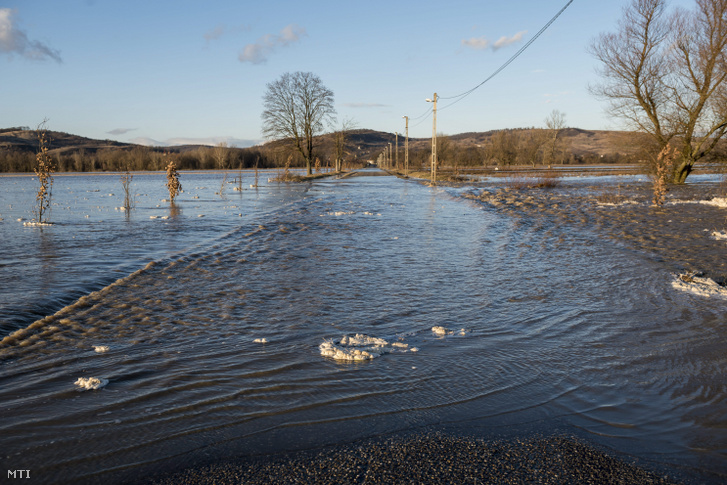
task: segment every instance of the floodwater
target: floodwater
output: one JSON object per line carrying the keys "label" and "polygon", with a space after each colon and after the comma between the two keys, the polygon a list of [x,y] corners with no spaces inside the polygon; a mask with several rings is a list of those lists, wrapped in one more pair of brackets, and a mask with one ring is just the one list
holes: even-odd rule
{"label": "floodwater", "polygon": [[[726,301],[681,292],[672,287],[667,263],[654,261],[585,229],[514,218],[458,195],[463,189],[429,187],[391,177],[356,177],[290,185],[262,182],[253,190],[247,173],[241,193],[228,186],[220,197],[221,174],[182,173],[184,191],[173,209],[164,201],[164,174],[138,174],[133,181],[137,207],[128,214],[115,208],[122,205],[119,177],[90,175],[56,177],[52,227],[25,227],[18,218],[28,219],[34,185],[30,177],[0,177],[0,366],[0,468],[28,470],[37,483],[136,482],[157,473],[231,457],[309,448],[409,430],[458,430],[484,437],[516,436],[520,433],[564,433],[580,436],[625,458],[681,478],[718,483],[727,479]],[[370,361],[345,362],[321,356],[320,344],[357,333],[404,344]],[[98,390],[81,390],[74,382],[92,376],[109,382]],[[435,325],[452,330],[443,335],[431,331]]]}

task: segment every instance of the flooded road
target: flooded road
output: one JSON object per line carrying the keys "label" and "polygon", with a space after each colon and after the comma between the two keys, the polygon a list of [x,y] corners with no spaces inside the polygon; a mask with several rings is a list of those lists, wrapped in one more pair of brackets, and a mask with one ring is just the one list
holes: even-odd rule
{"label": "flooded road", "polygon": [[[64,224],[22,235],[23,244],[53,237],[63,291],[72,291],[75,279],[63,276],[72,261],[89,261],[90,282],[75,283],[84,296],[58,300],[69,305],[50,316],[30,320],[18,304],[8,305],[0,354],[0,456],[7,469],[29,469],[38,483],[121,482],[227,457],[309,448],[413,429],[459,429],[485,437],[538,433],[570,433],[651,466],[701,481],[720,482],[726,478],[725,302],[678,292],[669,283],[668,268],[586,230],[508,216],[475,201],[459,198],[460,189],[432,188],[390,177],[356,177],[294,186],[269,185],[235,199],[181,199],[181,213],[162,221],[149,221],[146,211],[163,211],[150,203],[124,221],[107,205],[106,230],[83,238],[75,251],[67,243],[82,230],[73,222],[84,210],[69,211]],[[345,362],[321,356],[320,344],[360,333],[404,345],[365,362]],[[24,272],[48,256],[42,246],[33,246],[33,255],[2,267],[0,271]],[[119,257],[112,269],[94,260],[93,244]],[[98,390],[79,391],[75,380],[92,376],[109,382]],[[19,240],[23,226],[6,218],[0,229]],[[4,279],[2,292],[21,302],[21,291]],[[39,296],[25,303],[36,306]]]}

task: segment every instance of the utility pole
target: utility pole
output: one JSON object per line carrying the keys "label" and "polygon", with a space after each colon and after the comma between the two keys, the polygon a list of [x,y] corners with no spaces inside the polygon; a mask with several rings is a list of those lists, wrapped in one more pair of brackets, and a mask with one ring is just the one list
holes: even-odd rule
{"label": "utility pole", "polygon": [[405,149],[405,157],[404,164],[405,176],[408,176],[408,127],[409,117],[407,116],[402,116],[405,120],[406,128]]}
{"label": "utility pole", "polygon": [[431,172],[431,184],[434,185],[436,184],[437,156],[436,147],[436,123],[437,105],[437,101],[438,97],[436,92],[435,92],[432,99],[428,99],[425,101],[433,103],[433,123],[432,146],[432,152],[431,161],[432,165]]}
{"label": "utility pole", "polygon": [[396,135],[395,142],[395,169],[398,170],[398,132],[395,132],[395,137]]}

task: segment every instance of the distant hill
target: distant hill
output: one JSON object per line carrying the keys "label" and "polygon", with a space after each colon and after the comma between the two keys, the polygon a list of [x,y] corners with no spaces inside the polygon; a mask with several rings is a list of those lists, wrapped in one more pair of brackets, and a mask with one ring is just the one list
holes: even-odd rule
{"label": "distant hill", "polygon": [[[136,169],[159,168],[159,159],[164,152],[177,154],[181,159],[180,169],[207,169],[216,167],[210,156],[211,147],[199,145],[149,147],[110,140],[98,140],[61,132],[49,131],[51,141],[50,154],[58,159],[61,170],[115,170],[128,163],[122,160],[157,160],[149,164],[143,161],[133,164]],[[630,132],[589,130],[566,128],[559,133],[559,138],[567,149],[573,163],[627,163],[635,160],[639,149],[639,138],[644,136]],[[495,139],[507,133],[514,140],[521,140],[528,136],[548,137],[546,130],[531,128],[472,132],[440,137],[440,145],[444,163],[448,163],[446,156],[447,145],[452,159],[458,159],[459,165],[481,165],[487,157],[487,149],[493,145]],[[0,171],[30,171],[38,145],[35,130],[7,128],[0,130]],[[351,130],[347,135],[346,160],[363,162],[376,159],[390,145],[395,146],[396,134],[366,129]],[[281,156],[290,142],[279,140],[248,148],[230,148],[230,167],[248,167],[259,162],[261,167],[279,166],[285,163],[288,154]],[[431,138],[409,138],[411,163],[425,164],[431,145]],[[317,153],[324,164],[334,156],[334,134],[318,136]],[[403,156],[404,136],[400,134],[397,139],[401,157]],[[79,162],[79,157],[91,159],[88,163]],[[298,156],[293,165],[301,163]]]}
{"label": "distant hill", "polygon": [[[48,131],[48,134],[51,140],[51,151],[63,153],[70,151],[78,151],[82,149],[90,152],[94,152],[100,149],[119,148],[130,148],[136,145],[107,140],[98,140],[70,134],[62,132]],[[0,130],[0,150],[15,150],[35,153],[38,149],[38,140],[35,130],[14,130],[10,131]]]}

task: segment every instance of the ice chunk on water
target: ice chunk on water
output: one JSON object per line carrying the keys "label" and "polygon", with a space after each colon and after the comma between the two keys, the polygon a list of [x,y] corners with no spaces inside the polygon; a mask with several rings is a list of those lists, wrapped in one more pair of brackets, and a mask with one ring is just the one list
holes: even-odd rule
{"label": "ice chunk on water", "polygon": [[700,201],[701,204],[714,206],[722,208],[727,208],[727,198],[722,198],[716,197],[709,200],[704,200]]}
{"label": "ice chunk on water", "polygon": [[391,352],[392,348],[387,340],[362,334],[356,334],[353,336],[345,336],[340,340],[338,344],[331,340],[324,341],[319,347],[321,355],[338,360],[347,361],[361,361],[370,360],[383,354]]}
{"label": "ice chunk on water", "polygon": [[268,340],[265,338],[257,338],[252,342],[257,343],[268,343]]}
{"label": "ice chunk on water", "polygon": [[710,278],[701,277],[691,274],[683,274],[679,275],[676,275],[672,283],[672,287],[701,296],[708,297],[716,296],[717,297],[727,298],[727,288],[720,285]]}
{"label": "ice chunk on water", "polygon": [[352,337],[348,336],[344,336],[340,341],[340,345],[353,346],[385,346],[389,343],[385,340],[380,338],[372,337],[362,334],[357,334]]}
{"label": "ice chunk on water", "polygon": [[103,387],[107,385],[109,381],[107,379],[94,377],[88,378],[79,378],[75,381],[75,385],[81,390],[95,390]]}
{"label": "ice chunk on water", "polygon": [[329,340],[324,341],[319,347],[322,356],[331,358],[342,361],[364,361],[373,359],[379,356],[393,352],[416,352],[419,350],[415,347],[409,348],[409,344],[402,342],[395,342],[391,343],[384,339],[361,334],[356,334],[352,336],[344,336],[337,342]]}
{"label": "ice chunk on water", "polygon": [[98,353],[104,353],[109,351],[109,346],[103,345],[97,345],[99,346],[94,346],[94,351]]}
{"label": "ice chunk on water", "polygon": [[727,231],[713,231],[712,234],[713,239],[720,240],[727,240]]}
{"label": "ice chunk on water", "polygon": [[450,335],[454,332],[442,326],[433,326],[431,330],[434,334],[439,336]]}
{"label": "ice chunk on water", "polygon": [[352,348],[340,347],[336,345],[331,341],[327,341],[322,343],[319,347],[322,356],[326,357],[330,357],[336,360],[349,361],[361,361],[370,360],[381,355],[384,348],[382,347],[371,347],[363,349],[354,347]]}

